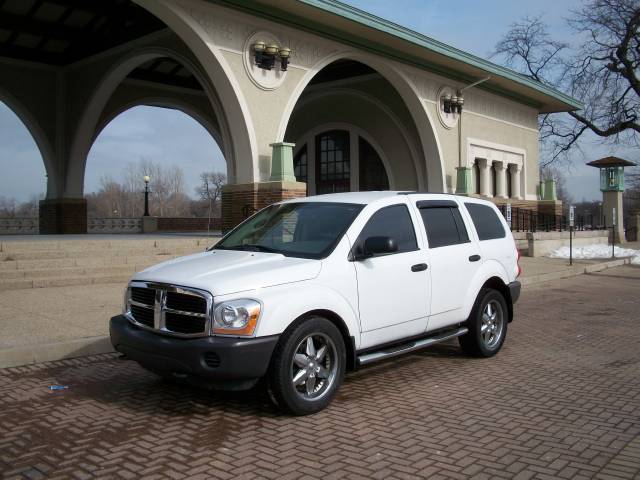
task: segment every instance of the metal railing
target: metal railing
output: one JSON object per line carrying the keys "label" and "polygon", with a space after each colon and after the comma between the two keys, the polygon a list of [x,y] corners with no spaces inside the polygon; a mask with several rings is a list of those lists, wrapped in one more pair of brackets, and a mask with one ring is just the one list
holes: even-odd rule
{"label": "metal railing", "polygon": [[[561,215],[545,214],[534,210],[512,207],[511,212],[511,230],[518,232],[545,232],[558,231],[560,232],[569,230],[569,216]],[[605,221],[593,215],[575,215],[574,230],[578,231],[593,230],[606,230],[607,226]],[[505,204],[497,206],[505,218],[507,217],[507,208]]]}

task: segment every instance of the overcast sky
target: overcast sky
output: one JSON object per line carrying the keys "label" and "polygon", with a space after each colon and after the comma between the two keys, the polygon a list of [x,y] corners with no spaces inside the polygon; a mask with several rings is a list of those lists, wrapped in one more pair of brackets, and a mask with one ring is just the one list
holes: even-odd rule
{"label": "overcast sky", "polygon": [[[120,115],[105,128],[94,144],[88,158],[85,185],[85,192],[97,191],[102,176],[119,177],[127,163],[145,158],[167,165],[179,163],[184,170],[187,193],[193,194],[199,173],[206,170],[226,171],[226,167],[220,151],[215,142],[197,122],[178,111],[149,107],[137,107]],[[538,0],[534,3],[509,0],[460,0],[454,3],[447,0],[348,0],[347,3],[484,58],[488,58],[493,47],[512,22],[520,20],[524,15],[543,15],[554,37],[571,42],[571,37],[562,20],[581,4],[575,0]],[[26,201],[31,195],[44,193],[46,189],[45,173],[41,158],[33,140],[25,128],[9,108],[0,102],[0,195]],[[576,200],[600,198],[596,169],[584,166],[585,162],[610,154],[618,154],[633,160],[639,160],[637,152],[623,149],[616,151],[609,147],[599,147],[594,140],[583,142],[582,152],[574,153],[568,186]]]}

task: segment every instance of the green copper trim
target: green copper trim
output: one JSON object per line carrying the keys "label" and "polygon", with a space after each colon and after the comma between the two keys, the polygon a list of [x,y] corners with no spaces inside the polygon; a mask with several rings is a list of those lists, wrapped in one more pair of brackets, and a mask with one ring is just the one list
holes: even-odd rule
{"label": "green copper trim", "polygon": [[455,194],[466,195],[472,193],[472,172],[471,168],[467,167],[456,167],[457,173],[456,189]]}
{"label": "green copper trim", "polygon": [[542,200],[549,201],[553,201],[557,200],[556,181],[552,179],[544,180],[544,189],[542,197]]}
{"label": "green copper trim", "polygon": [[[297,0],[302,3],[393,36],[436,53],[482,70],[489,74],[501,77],[533,89],[557,100],[568,106],[567,110],[578,110],[583,108],[583,103],[568,95],[507,68],[493,63],[381,18],[336,0]],[[478,79],[461,72],[434,64],[383,44],[370,41],[307,18],[304,18],[259,2],[242,0],[208,0],[208,1],[281,23],[353,46],[363,50],[382,55],[461,82],[468,83]],[[502,88],[485,83],[477,87],[484,90],[501,95],[536,108],[543,106],[536,100]]]}
{"label": "green copper trim", "polygon": [[294,173],[293,156],[293,151],[294,143],[279,142],[270,144],[272,148],[271,174],[270,181],[295,182],[297,181]]}

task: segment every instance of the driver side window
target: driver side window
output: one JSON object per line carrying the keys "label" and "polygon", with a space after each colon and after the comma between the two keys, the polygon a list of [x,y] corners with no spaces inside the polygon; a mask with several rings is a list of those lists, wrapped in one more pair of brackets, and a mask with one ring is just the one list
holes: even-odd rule
{"label": "driver side window", "polygon": [[367,222],[358,238],[357,244],[360,249],[367,238],[378,236],[389,236],[395,239],[398,249],[395,253],[400,253],[418,250],[414,226],[409,213],[407,206],[403,204],[399,204],[380,208]]}

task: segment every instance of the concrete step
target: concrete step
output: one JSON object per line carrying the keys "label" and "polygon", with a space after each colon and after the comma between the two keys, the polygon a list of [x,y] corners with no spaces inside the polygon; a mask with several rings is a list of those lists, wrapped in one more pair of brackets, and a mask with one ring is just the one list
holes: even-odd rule
{"label": "concrete step", "polygon": [[147,262],[149,263],[128,264],[112,266],[84,267],[71,267],[55,268],[36,270],[8,270],[2,272],[2,280],[37,280],[47,278],[66,276],[72,277],[77,276],[88,276],[126,274],[131,275],[148,267],[153,265],[158,262]]}
{"label": "concrete step", "polygon": [[131,273],[121,274],[88,275],[79,275],[32,279],[22,279],[0,280],[0,291],[40,288],[57,287],[95,284],[118,283],[122,283],[123,288],[132,275]]}
{"label": "concrete step", "polygon": [[185,255],[204,251],[204,247],[184,246],[170,248],[165,247],[155,248],[147,248],[141,247],[137,248],[107,249],[79,250],[39,250],[5,253],[0,253],[0,263],[24,260],[45,260],[70,258],[74,259],[87,258],[98,258],[100,257],[114,259],[121,257],[149,255]]}
{"label": "concrete step", "polygon": [[78,240],[54,240],[52,239],[16,241],[8,240],[0,242],[0,253],[12,253],[42,251],[58,251],[101,250],[109,249],[114,250],[161,248],[169,249],[178,248],[205,248],[217,242],[220,237],[191,237],[187,238],[183,237],[177,238],[147,239],[141,237],[138,239],[127,239],[119,240],[115,239],[103,240],[80,239]]}
{"label": "concrete step", "polygon": [[178,257],[187,254],[153,255],[142,255],[107,257],[103,256],[97,257],[85,257],[75,258],[71,257],[52,259],[41,259],[0,261],[0,279],[5,272],[20,270],[38,270],[68,268],[79,267],[95,267],[114,266],[138,264],[153,264],[158,263]]}

